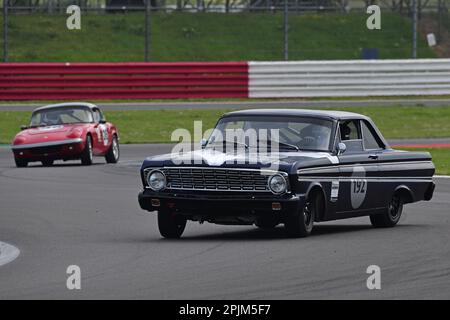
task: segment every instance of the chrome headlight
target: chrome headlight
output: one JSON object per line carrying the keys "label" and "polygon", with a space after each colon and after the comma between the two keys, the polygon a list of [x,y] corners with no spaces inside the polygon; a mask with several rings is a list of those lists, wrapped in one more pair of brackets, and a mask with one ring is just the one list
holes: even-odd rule
{"label": "chrome headlight", "polygon": [[288,186],[285,177],[278,173],[273,175],[268,179],[268,187],[272,193],[277,194],[277,195],[282,194],[286,192]]}
{"label": "chrome headlight", "polygon": [[147,183],[150,188],[155,191],[159,191],[165,188],[166,186],[166,178],[163,172],[162,172],[158,170],[152,170],[147,176]]}

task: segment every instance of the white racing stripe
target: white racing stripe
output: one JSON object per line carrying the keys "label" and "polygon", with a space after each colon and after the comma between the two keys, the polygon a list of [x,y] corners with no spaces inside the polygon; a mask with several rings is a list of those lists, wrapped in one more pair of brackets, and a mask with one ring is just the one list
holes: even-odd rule
{"label": "white racing stripe", "polygon": [[19,256],[20,252],[20,250],[14,246],[11,245],[3,242],[0,242],[0,266],[2,266],[14,260]]}

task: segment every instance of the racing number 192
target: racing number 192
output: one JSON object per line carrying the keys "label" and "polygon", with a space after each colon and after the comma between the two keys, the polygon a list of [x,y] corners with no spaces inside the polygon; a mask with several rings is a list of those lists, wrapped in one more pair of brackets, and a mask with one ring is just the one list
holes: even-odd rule
{"label": "racing number 192", "polygon": [[353,181],[353,193],[365,193],[366,183],[366,181],[364,180],[360,180],[358,179]]}

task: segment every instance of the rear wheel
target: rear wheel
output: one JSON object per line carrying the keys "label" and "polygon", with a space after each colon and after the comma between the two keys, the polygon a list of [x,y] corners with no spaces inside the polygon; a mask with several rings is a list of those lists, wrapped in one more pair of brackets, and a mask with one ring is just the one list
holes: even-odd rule
{"label": "rear wheel", "polygon": [[81,156],[81,161],[82,165],[91,165],[93,161],[93,154],[92,139],[90,135],[87,135],[85,146]]}
{"label": "rear wheel", "polygon": [[158,225],[160,233],[164,238],[168,238],[173,239],[180,238],[185,229],[186,223],[186,219],[179,215],[177,215],[170,211],[162,210],[158,212]]}
{"label": "rear wheel", "polygon": [[28,161],[23,159],[17,158],[15,156],[14,160],[15,160],[16,167],[27,167],[28,163]]}
{"label": "rear wheel", "polygon": [[111,145],[108,151],[105,156],[105,159],[107,163],[117,163],[119,159],[120,155],[120,152],[118,140],[116,135],[114,135],[112,141]]}
{"label": "rear wheel", "polygon": [[55,161],[47,159],[42,161],[41,161],[43,166],[49,167],[47,166],[52,166],[54,162]]}
{"label": "rear wheel", "polygon": [[404,200],[402,198],[400,194],[396,193],[392,198],[388,206],[383,214],[378,214],[370,215],[371,224],[375,227],[381,228],[386,227],[394,227],[400,220],[403,209]]}
{"label": "rear wheel", "polygon": [[306,202],[303,208],[297,212],[289,216],[285,220],[285,228],[288,236],[293,237],[305,237],[309,235],[312,231],[315,217],[319,215],[321,209],[322,211],[324,207],[324,203],[323,196],[317,192],[312,194]]}

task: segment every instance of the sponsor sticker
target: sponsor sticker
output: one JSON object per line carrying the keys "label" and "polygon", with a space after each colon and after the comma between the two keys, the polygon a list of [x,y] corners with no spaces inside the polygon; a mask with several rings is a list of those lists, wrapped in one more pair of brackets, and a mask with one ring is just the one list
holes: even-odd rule
{"label": "sponsor sticker", "polygon": [[331,194],[330,198],[332,202],[334,202],[338,200],[339,188],[339,180],[333,180],[331,186]]}

